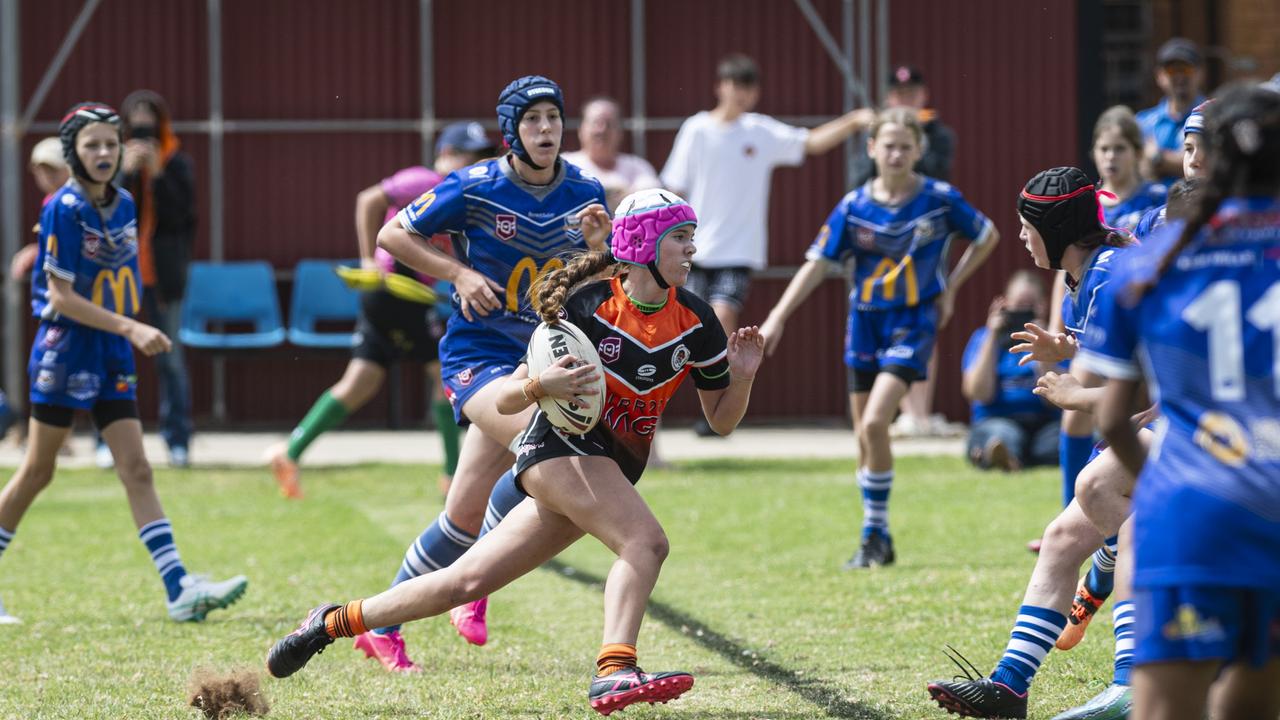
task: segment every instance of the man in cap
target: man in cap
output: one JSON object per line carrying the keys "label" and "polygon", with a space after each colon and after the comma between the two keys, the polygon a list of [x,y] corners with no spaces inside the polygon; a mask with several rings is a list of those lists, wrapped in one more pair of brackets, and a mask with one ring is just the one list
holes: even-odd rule
{"label": "man in cap", "polygon": [[[929,93],[922,71],[912,65],[904,64],[894,68],[887,81],[888,87],[884,103],[885,109],[903,107],[918,111],[925,138],[923,152],[914,169],[918,174],[949,182],[954,156],[955,132],[939,120],[937,111],[928,107]],[[855,144],[851,187],[858,187],[877,175],[875,165],[867,153],[865,135],[860,133]]]}
{"label": "man in cap", "polygon": [[1155,79],[1165,97],[1155,106],[1136,114],[1146,145],[1142,170],[1149,179],[1171,183],[1182,175],[1183,146],[1182,129],[1192,110],[1205,100],[1200,92],[1204,81],[1203,58],[1197,46],[1186,38],[1175,37],[1164,43],[1157,53]]}

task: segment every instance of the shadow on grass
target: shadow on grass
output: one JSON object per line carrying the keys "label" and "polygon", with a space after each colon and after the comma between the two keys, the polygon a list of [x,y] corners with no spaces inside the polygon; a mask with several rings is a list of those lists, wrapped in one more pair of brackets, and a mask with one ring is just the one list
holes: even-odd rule
{"label": "shadow on grass", "polygon": [[[780,686],[823,709],[829,717],[858,720],[890,720],[891,716],[878,709],[848,698],[839,688],[825,684],[819,680],[797,675],[797,669],[787,667],[760,657],[755,651],[719,633],[697,618],[673,606],[650,599],[647,609],[647,615],[674,630],[693,642],[717,654],[734,665],[773,684]],[[559,577],[591,587],[603,588],[605,578],[554,559],[542,565],[542,569],[556,573]],[[712,717],[729,719],[756,717],[750,713],[729,712]],[[669,714],[680,716],[680,710],[673,707]],[[706,717],[705,711],[699,710],[698,717]]]}

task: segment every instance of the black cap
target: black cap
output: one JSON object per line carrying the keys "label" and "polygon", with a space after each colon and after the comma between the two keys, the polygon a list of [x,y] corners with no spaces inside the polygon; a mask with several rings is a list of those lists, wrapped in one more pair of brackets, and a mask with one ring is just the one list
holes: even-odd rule
{"label": "black cap", "polygon": [[910,65],[902,64],[897,66],[891,71],[888,82],[889,87],[897,87],[905,85],[924,85],[924,77],[918,68]]}
{"label": "black cap", "polygon": [[1027,182],[1017,201],[1017,212],[1039,232],[1044,243],[1051,269],[1062,269],[1061,261],[1067,247],[1092,235],[1103,232],[1095,186],[1083,171],[1074,167],[1058,167],[1040,172]]}
{"label": "black cap", "polygon": [[1202,56],[1196,44],[1186,38],[1176,37],[1166,41],[1160,48],[1156,56],[1157,64],[1162,66],[1170,63],[1181,62],[1197,66],[1202,64]]}

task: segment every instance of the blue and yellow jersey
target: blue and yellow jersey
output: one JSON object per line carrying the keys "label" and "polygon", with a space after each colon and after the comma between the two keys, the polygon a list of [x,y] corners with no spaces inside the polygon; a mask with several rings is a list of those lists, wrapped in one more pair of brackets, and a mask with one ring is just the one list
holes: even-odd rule
{"label": "blue and yellow jersey", "polygon": [[945,288],[950,241],[955,237],[979,243],[986,241],[994,228],[991,221],[965,201],[960,192],[947,183],[922,176],[920,190],[911,200],[893,207],[883,205],[872,199],[871,182],[848,193],[832,211],[806,255],[807,260],[822,259],[836,263],[854,259],[851,304],[856,311],[877,311],[916,306],[932,299]]}
{"label": "blue and yellow jersey", "polygon": [[1145,378],[1169,423],[1160,432],[1141,475],[1134,499],[1138,566],[1136,581],[1145,587],[1186,583],[1280,589],[1280,448],[1280,202],[1270,197],[1225,200],[1216,218],[1179,254],[1152,290],[1135,300],[1131,284],[1148,280],[1180,234],[1183,223],[1172,221],[1114,265],[1111,283],[1100,292],[1098,316],[1086,332],[1079,360],[1087,367],[1107,377],[1129,379]]}
{"label": "blue and yellow jersey", "polygon": [[446,376],[495,361],[515,362],[523,355],[530,336],[539,321],[531,309],[527,295],[534,278],[563,265],[566,256],[587,248],[580,229],[568,221],[592,203],[605,204],[605,192],[598,181],[581,173],[577,167],[562,161],[553,182],[541,187],[522,182],[505,158],[496,158],[456,171],[435,187],[417,198],[397,215],[404,229],[426,238],[442,232],[452,236],[456,257],[503,288],[499,295],[502,309],[469,321],[458,311],[451,316],[442,347],[443,372]]}
{"label": "blue and yellow jersey", "polygon": [[1104,219],[1108,225],[1130,231],[1134,231],[1146,213],[1152,209],[1163,205],[1167,202],[1168,188],[1163,183],[1151,182],[1145,182],[1125,200],[1110,207],[1103,207]]}
{"label": "blue and yellow jersey", "polygon": [[38,232],[39,254],[32,276],[32,310],[35,317],[67,323],[73,322],[56,315],[49,303],[49,278],[54,277],[69,282],[77,293],[106,310],[128,316],[139,313],[142,290],[137,257],[138,250],[135,202],[127,191],[116,188],[114,200],[107,207],[97,207],[90,201],[81,185],[72,179],[51,197],[42,210]]}

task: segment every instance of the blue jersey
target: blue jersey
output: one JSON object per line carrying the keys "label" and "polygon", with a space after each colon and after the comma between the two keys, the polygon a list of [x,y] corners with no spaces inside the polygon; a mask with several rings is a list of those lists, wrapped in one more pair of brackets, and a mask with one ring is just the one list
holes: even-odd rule
{"label": "blue jersey", "polygon": [[132,196],[126,191],[116,188],[114,200],[107,207],[97,207],[89,200],[81,184],[72,179],[52,195],[42,210],[38,235],[39,253],[32,275],[32,310],[35,317],[72,324],[70,320],[59,317],[49,304],[49,276],[71,282],[74,291],[105,310],[132,317],[139,312],[142,291],[139,278],[136,209]]}
{"label": "blue jersey", "polygon": [[1120,203],[1110,207],[1103,207],[1104,218],[1107,224],[1113,227],[1131,231],[1135,229],[1145,213],[1151,209],[1162,205],[1166,202],[1168,191],[1167,186],[1161,183],[1153,183],[1149,182],[1143,184],[1132,194]]}
{"label": "blue jersey", "polygon": [[947,183],[922,176],[920,190],[912,199],[898,206],[884,206],[872,198],[872,180],[845,195],[832,211],[806,255],[806,259],[823,259],[837,263],[854,260],[851,306],[858,311],[879,311],[916,306],[930,300],[942,292],[946,283],[946,263],[951,239],[956,236],[980,243],[989,237],[994,226],[985,216],[966,202],[958,190]]}
{"label": "blue jersey", "polygon": [[1129,252],[1128,248],[1105,246],[1097,247],[1086,260],[1080,280],[1073,287],[1069,281],[1067,287],[1068,291],[1063,299],[1062,318],[1066,330],[1079,338],[1083,337],[1090,323],[1098,311],[1097,304],[1099,293],[1111,280],[1111,274],[1116,260]]}
{"label": "blue jersey", "polygon": [[1157,229],[1165,225],[1167,221],[1167,204],[1162,204],[1156,207],[1153,207],[1147,210],[1132,231],[1134,236],[1137,240],[1142,241],[1153,233]]}
{"label": "blue jersey", "polygon": [[533,279],[564,264],[564,256],[586,249],[580,228],[570,226],[567,221],[591,203],[605,204],[604,190],[596,179],[583,175],[577,167],[562,160],[553,182],[544,186],[528,185],[517,176],[506,158],[496,158],[456,171],[400,211],[398,218],[404,229],[427,238],[442,232],[453,236],[456,258],[505,289],[499,296],[501,309],[468,321],[459,311],[452,314],[441,347],[442,370],[446,376],[494,363],[514,363],[524,354],[532,331],[539,321],[526,296]]}
{"label": "blue jersey", "polygon": [[1280,383],[1280,202],[1270,198],[1225,200],[1216,218],[1185,248],[1153,289],[1136,301],[1126,291],[1131,283],[1147,280],[1180,233],[1182,223],[1172,222],[1120,263],[1100,305],[1102,314],[1086,335],[1081,359],[1090,367],[1112,378],[1135,379],[1144,374],[1168,422],[1141,473],[1135,496],[1136,585],[1147,587],[1186,584],[1280,589]]}

